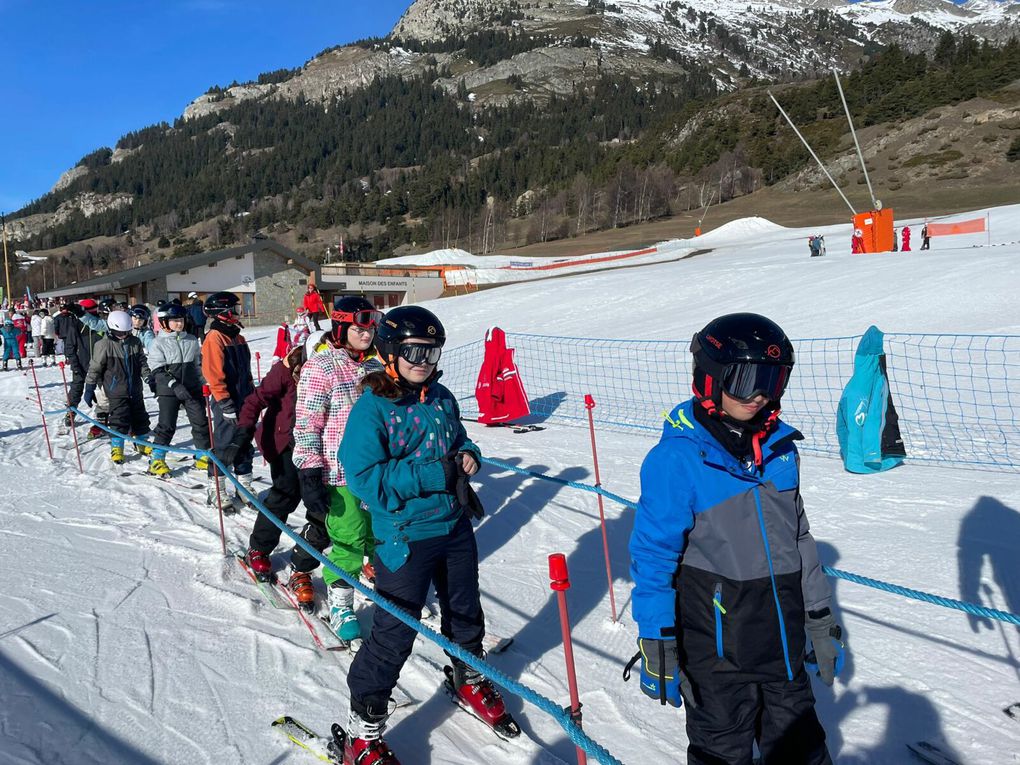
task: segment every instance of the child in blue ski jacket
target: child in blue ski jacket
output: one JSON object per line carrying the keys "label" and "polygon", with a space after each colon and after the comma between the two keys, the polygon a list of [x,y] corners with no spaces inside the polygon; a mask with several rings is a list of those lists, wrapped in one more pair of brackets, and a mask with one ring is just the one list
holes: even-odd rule
{"label": "child in blue ski jacket", "polygon": [[830,761],[805,666],[806,632],[811,641],[819,676],[829,686],[842,663],[841,631],[830,610],[830,591],[820,564],[799,491],[798,432],[778,419],[780,401],[794,364],[793,346],[778,325],[761,315],[743,313],[719,317],[694,336],[694,398],[676,406],[667,418],[659,444],[648,454],[641,468],[641,495],[630,542],[634,616],[639,628],[639,651],[630,666],[641,660],[641,691],[663,704],[685,705],[689,765],[749,765],[756,742],[765,765],[828,765]]}
{"label": "child in blue ski jacket", "polygon": [[2,329],[0,329],[0,335],[3,341],[3,370],[8,371],[8,362],[12,359],[16,361],[16,365],[18,369],[22,369],[21,356],[19,346],[20,337],[23,332],[15,326],[11,317],[4,320]]}
{"label": "child in blue ski jacket", "polygon": [[[400,306],[387,313],[377,328],[375,343],[385,370],[366,375],[362,382],[363,393],[351,410],[338,453],[350,491],[367,505],[376,542],[375,552],[376,592],[414,615],[420,614],[433,584],[442,609],[442,633],[470,653],[481,657],[484,622],[478,586],[478,555],[471,520],[483,511],[467,479],[478,471],[481,457],[478,447],[466,436],[455,397],[439,383],[437,366],[446,332],[436,316],[419,306]],[[384,610],[376,608],[371,634],[356,655],[348,674],[351,702],[344,762],[398,762],[381,738],[386,724],[390,694],[411,651],[417,633]],[[496,690],[481,674],[457,659],[446,671],[450,689],[477,716],[508,737],[520,732]]]}

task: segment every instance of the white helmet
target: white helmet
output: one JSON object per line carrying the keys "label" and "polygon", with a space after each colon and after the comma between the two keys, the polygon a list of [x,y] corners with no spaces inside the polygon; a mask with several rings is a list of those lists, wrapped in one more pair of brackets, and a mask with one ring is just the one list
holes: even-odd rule
{"label": "white helmet", "polygon": [[127,311],[117,310],[111,312],[107,318],[107,324],[112,331],[128,333],[132,332],[133,326],[130,315]]}
{"label": "white helmet", "polygon": [[320,330],[311,333],[305,342],[305,360],[310,359],[323,349],[325,341],[326,331]]}

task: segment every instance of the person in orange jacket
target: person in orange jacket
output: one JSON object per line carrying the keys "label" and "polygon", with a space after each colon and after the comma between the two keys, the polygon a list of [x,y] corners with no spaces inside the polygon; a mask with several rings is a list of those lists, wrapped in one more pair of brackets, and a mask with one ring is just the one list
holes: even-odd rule
{"label": "person in orange jacket", "polygon": [[303,299],[302,306],[307,312],[314,325],[316,331],[320,331],[319,320],[320,316],[325,317],[326,311],[322,297],[314,283],[310,283]]}
{"label": "person in orange jacket", "polygon": [[[214,431],[213,448],[219,459],[232,452],[229,467],[244,487],[251,493],[253,461],[254,452],[249,440],[236,450],[228,449],[238,433],[238,415],[245,400],[254,389],[254,382],[251,372],[251,354],[245,339],[242,335],[238,309],[239,298],[231,292],[217,292],[207,297],[204,307],[207,316],[212,319],[202,347],[202,372],[212,395],[211,407]],[[233,505],[223,489],[222,478],[214,475],[214,463],[209,464],[210,485],[207,491],[207,504],[214,506],[219,502],[222,510],[233,510]]]}

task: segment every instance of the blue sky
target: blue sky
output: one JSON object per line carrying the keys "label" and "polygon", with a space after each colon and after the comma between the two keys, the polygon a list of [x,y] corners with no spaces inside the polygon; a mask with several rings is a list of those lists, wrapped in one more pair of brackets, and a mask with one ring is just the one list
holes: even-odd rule
{"label": "blue sky", "polygon": [[366,37],[386,35],[412,0],[278,0],[150,0],[86,2],[82,0],[0,0],[0,64],[3,74],[3,117],[0,121],[0,211],[11,212],[47,192],[62,173],[95,148],[113,145],[122,134],[164,120],[171,123],[192,99],[213,85],[254,79],[262,72],[299,66],[325,48]]}

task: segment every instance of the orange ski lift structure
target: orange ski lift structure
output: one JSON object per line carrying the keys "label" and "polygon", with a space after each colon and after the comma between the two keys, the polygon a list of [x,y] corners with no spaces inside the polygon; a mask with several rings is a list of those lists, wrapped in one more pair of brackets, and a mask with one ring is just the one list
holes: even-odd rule
{"label": "orange ski lift structure", "polygon": [[844,108],[871,200],[871,210],[859,214],[848,199],[817,155],[772,93],[768,91],[769,96],[822,171],[847,205],[852,214],[853,234],[861,252],[869,253],[892,251],[895,237],[893,209],[889,208],[884,209],[880,200],[876,199],[874,192],[837,71],[833,69],[836,84]]}

